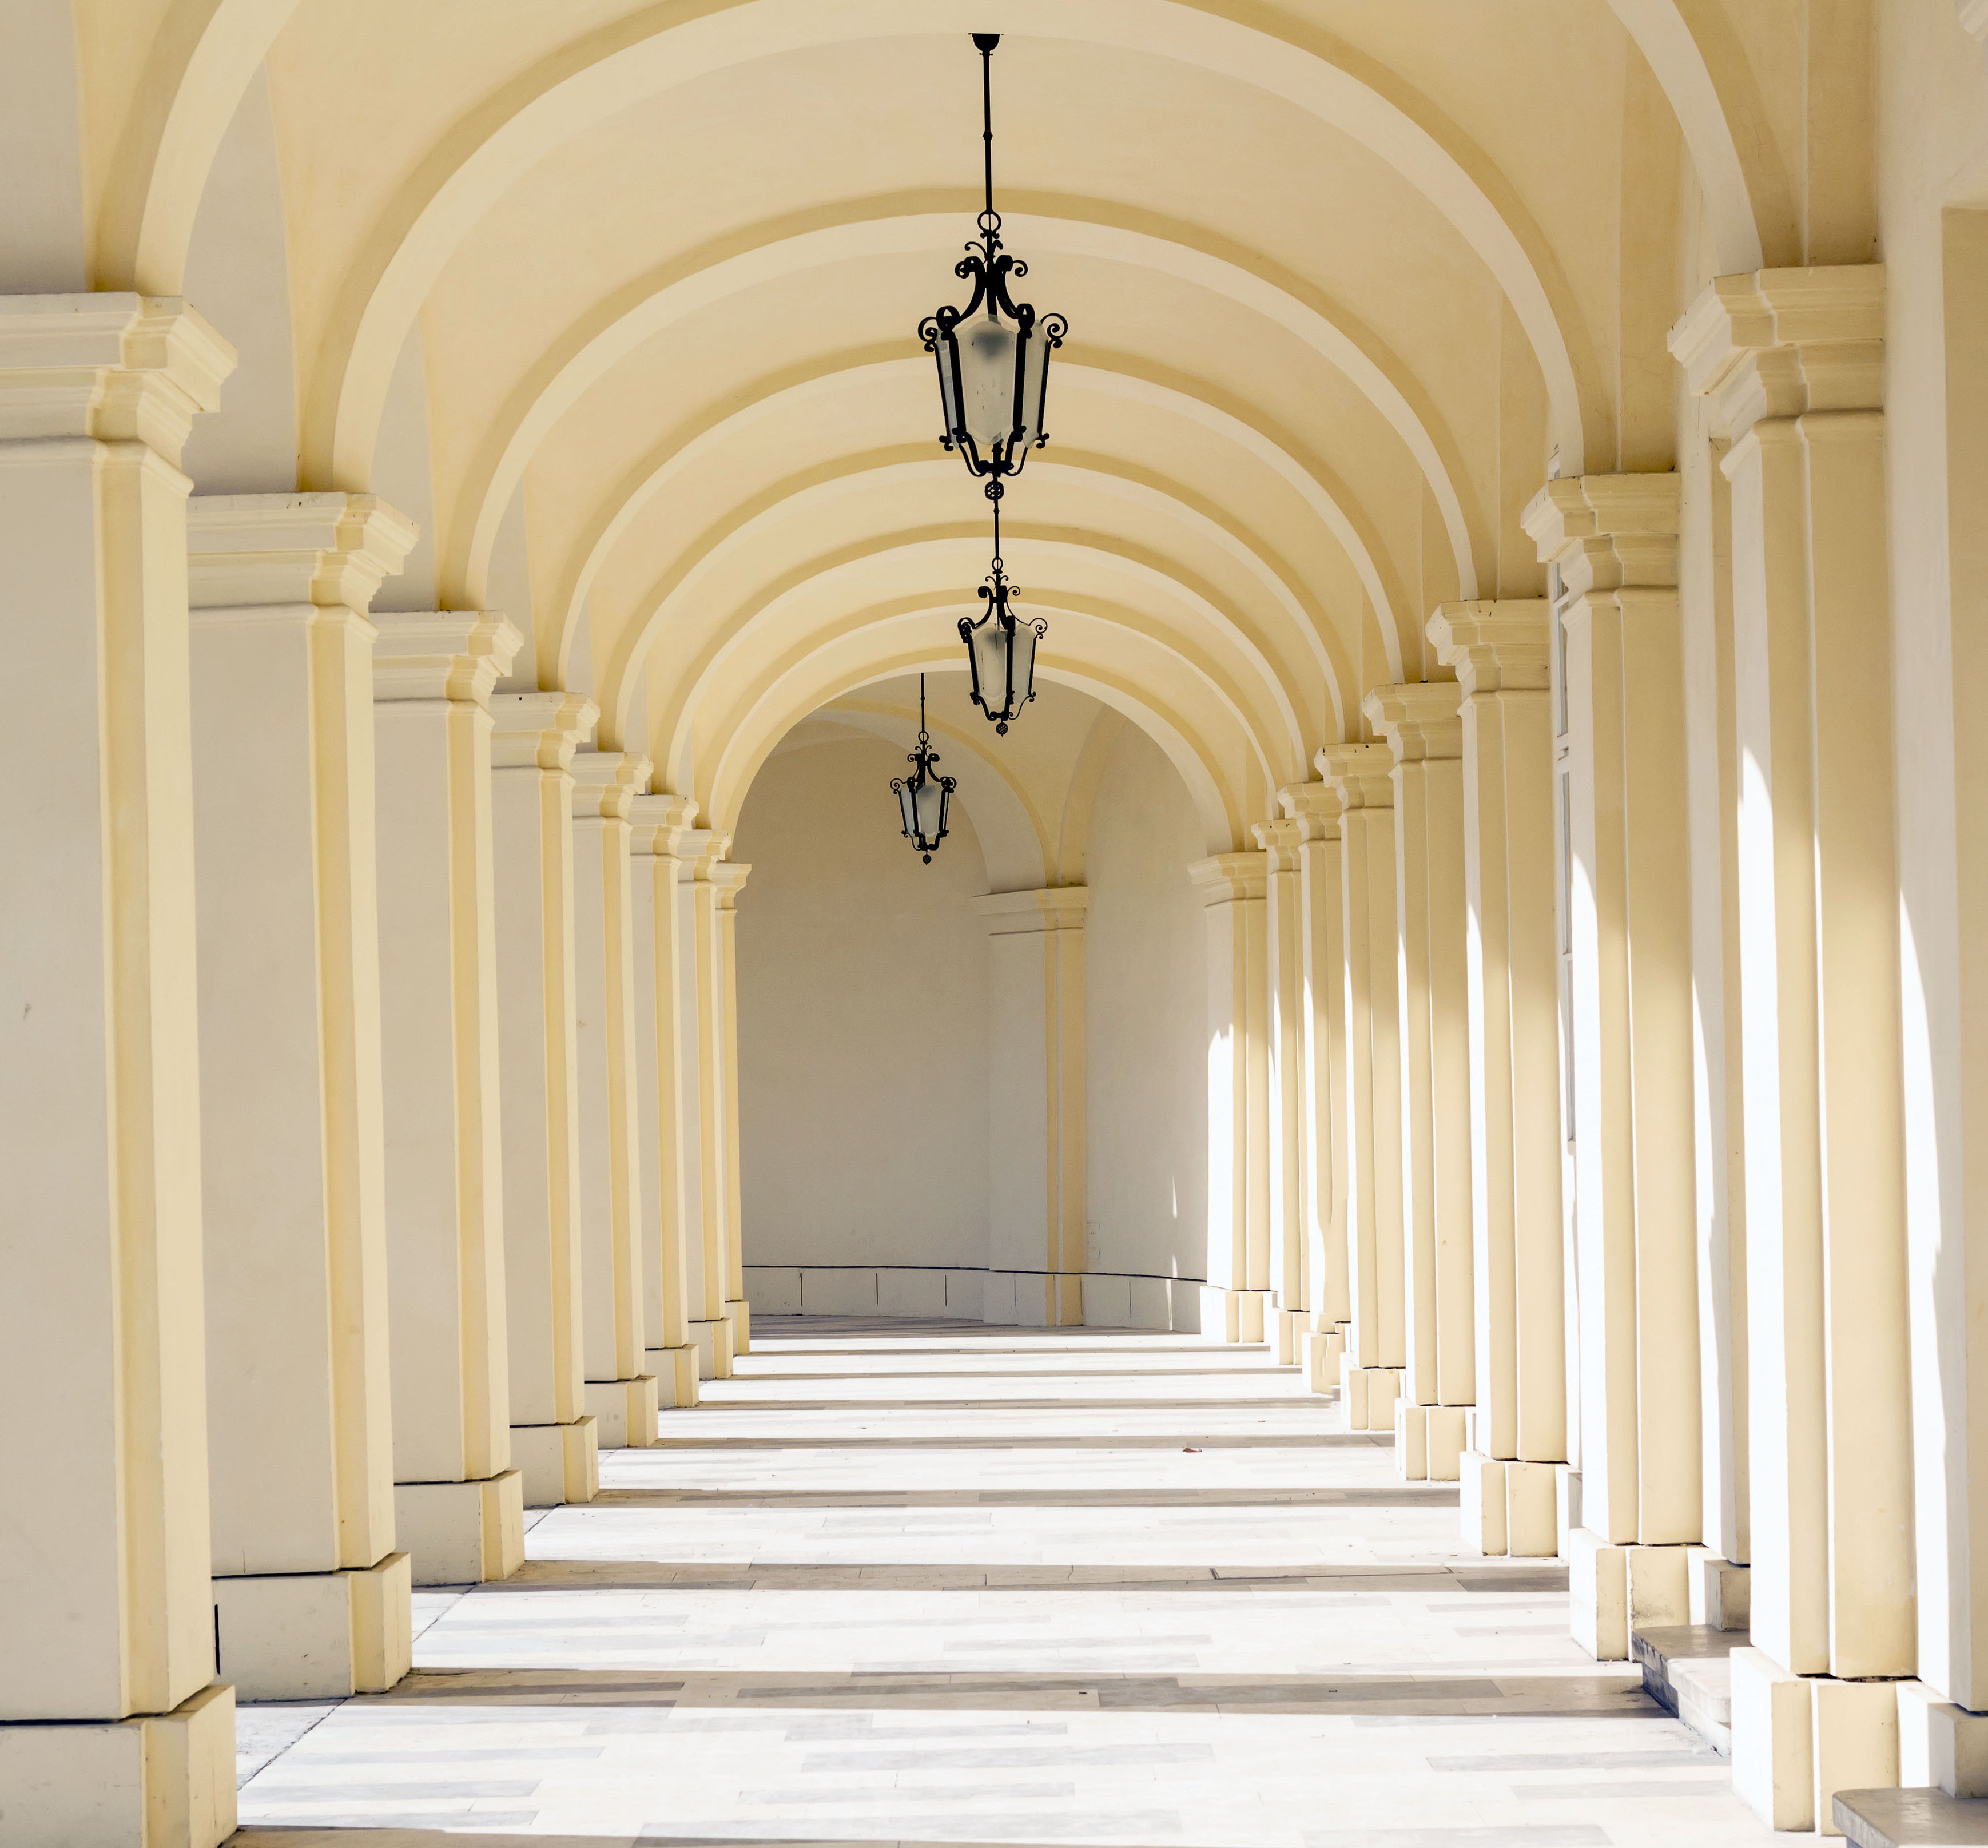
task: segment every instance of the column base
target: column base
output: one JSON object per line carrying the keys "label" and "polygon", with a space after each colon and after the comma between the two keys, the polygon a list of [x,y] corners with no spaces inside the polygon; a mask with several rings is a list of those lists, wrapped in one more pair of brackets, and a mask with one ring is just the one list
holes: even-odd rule
{"label": "column base", "polygon": [[1685,1625],[1689,1620],[1688,1548],[1684,1545],[1612,1545],[1584,1528],[1572,1533],[1569,1559],[1572,1635],[1597,1660],[1626,1660],[1631,1659],[1631,1634],[1635,1630]]}
{"label": "column base", "polygon": [[599,1450],[652,1447],[657,1437],[658,1392],[655,1376],[645,1374],[630,1379],[584,1383],[583,1391],[587,1410],[597,1423]]}
{"label": "column base", "polygon": [[1407,1481],[1457,1481],[1463,1446],[1465,1408],[1460,1406],[1422,1406],[1398,1400],[1395,1409],[1397,1469]]}
{"label": "column base", "polygon": [[1266,1317],[1272,1305],[1269,1291],[1232,1290],[1219,1285],[1200,1285],[1201,1332],[1203,1340],[1218,1342],[1250,1344],[1263,1342],[1266,1338]]}
{"label": "column base", "polygon": [[1401,1369],[1358,1367],[1350,1354],[1341,1354],[1341,1401],[1343,1417],[1349,1430],[1392,1433],[1395,1427],[1395,1406],[1401,1388]]}
{"label": "column base", "polygon": [[1494,1458],[1467,1448],[1459,1460],[1461,1520],[1464,1545],[1472,1551],[1489,1556],[1554,1558],[1558,1552],[1556,1477],[1562,1465]]}
{"label": "column base", "polygon": [[681,1347],[648,1349],[645,1352],[644,1364],[649,1373],[656,1378],[659,1410],[688,1409],[698,1404],[698,1351],[695,1343],[688,1342]]}
{"label": "column base", "polygon": [[1912,1684],[1894,1681],[1854,1681],[1793,1674],[1760,1650],[1745,1647],[1731,1654],[1733,1784],[1736,1792],[1761,1819],[1777,1830],[1814,1830],[1824,1836],[1841,1836],[1834,1819],[1834,1796],[1838,1790],[1896,1788],[1899,1783],[1901,1689]]}
{"label": "column base", "polygon": [[1276,1365],[1294,1366],[1301,1364],[1303,1351],[1303,1345],[1313,1332],[1313,1318],[1310,1312],[1276,1308],[1270,1310],[1266,1336],[1272,1345]]}
{"label": "column base", "polygon": [[512,1460],[522,1479],[524,1506],[547,1507],[593,1500],[599,1488],[597,1423],[592,1416],[584,1416],[567,1424],[511,1427]]}
{"label": "column base", "polygon": [[750,1305],[749,1299],[741,1298],[727,1300],[725,1307],[725,1318],[732,1325],[734,1336],[732,1351],[735,1357],[750,1352]]}
{"label": "column base", "polygon": [[1504,1556],[1508,1550],[1508,1536],[1505,1475],[1506,1461],[1466,1450],[1459,1462],[1459,1510],[1462,1544],[1471,1552],[1486,1556]]}
{"label": "column base", "polygon": [[411,1561],[407,1552],[396,1551],[369,1568],[313,1573],[218,1577],[212,1580],[220,1674],[242,1699],[256,1701],[319,1700],[386,1691],[411,1668]]}
{"label": "column base", "polygon": [[397,1536],[411,1558],[415,1585],[459,1585],[507,1578],[524,1562],[523,1488],[520,1471],[510,1468],[490,1478],[468,1481],[395,1484],[395,1512]]}
{"label": "column base", "polygon": [[700,1379],[728,1379],[733,1376],[735,1325],[728,1318],[722,1318],[704,1321],[693,1321],[688,1324],[688,1333],[698,1350]]}
{"label": "column base", "polygon": [[1905,1788],[1936,1788],[1958,1799],[1988,1797],[1988,1713],[1976,1713],[1944,1700],[1938,1691],[1919,1680],[1896,1683],[1899,1743],[1899,1784]]}
{"label": "column base", "polygon": [[1336,1327],[1325,1332],[1307,1334],[1303,1339],[1302,1354],[1307,1389],[1316,1393],[1337,1392],[1340,1385],[1341,1359],[1344,1351],[1344,1339],[1340,1330]]}
{"label": "column base", "polygon": [[1688,1572],[1690,1623],[1725,1631],[1747,1631],[1750,1624],[1750,1569],[1746,1565],[1733,1563],[1707,1547],[1689,1547]]}
{"label": "column base", "polygon": [[108,1722],[0,1723],[0,1810],[8,1840],[26,1843],[119,1843],[121,1848],[215,1848],[236,1829],[235,1691],[218,1681],[201,1691],[167,1714]]}
{"label": "column base", "polygon": [[1557,1556],[1564,1560],[1571,1560],[1571,1535],[1582,1524],[1581,1472],[1570,1464],[1554,1464],[1556,1505]]}
{"label": "column base", "polygon": [[1040,1322],[1033,1321],[1025,1311],[1024,1298],[1033,1301],[1033,1284],[1026,1274],[1018,1274],[1015,1278],[1017,1320],[1027,1325],[1054,1328],[1084,1325],[1082,1272],[1045,1272],[1037,1280],[1042,1287]]}

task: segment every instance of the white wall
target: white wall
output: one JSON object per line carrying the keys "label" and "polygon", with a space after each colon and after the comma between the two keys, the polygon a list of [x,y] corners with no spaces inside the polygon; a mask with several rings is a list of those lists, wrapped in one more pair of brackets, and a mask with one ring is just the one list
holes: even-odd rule
{"label": "white wall", "polygon": [[852,738],[783,751],[768,760],[743,807],[732,856],[754,868],[737,907],[743,1258],[749,1265],[900,1264],[977,1268],[986,1264],[988,1188],[986,939],[972,902],[987,886],[969,811],[956,799],[949,838],[928,866],[901,837],[889,780],[904,769],[902,755],[881,742]]}
{"label": "white wall", "polygon": [[[1088,1267],[1093,1272],[1200,1278],[1205,1271],[1207,1145],[1205,957],[1202,907],[1185,868],[1202,854],[1195,817],[1184,785],[1160,750],[1141,732],[1129,726],[1119,734],[1099,786],[1090,826],[1087,875],[1092,889],[1087,922]],[[1129,1291],[1129,1311],[1139,1322],[1151,1321],[1154,1292]],[[1087,1289],[1087,1319],[1103,1309],[1102,1292]]]}
{"label": "white wall", "polygon": [[[1032,1321],[1009,1273],[981,1271],[1016,1255],[989,1253],[989,1121],[999,1104],[990,1095],[989,942],[972,901],[988,888],[970,804],[975,770],[964,756],[952,834],[928,867],[900,837],[888,786],[903,756],[884,743],[850,737],[790,745],[768,761],[745,804],[732,855],[754,868],[738,908],[742,1187],[746,1286],[759,1312],[884,1312]],[[1094,1324],[1192,1328],[1205,1249],[1206,1141],[1205,922],[1186,868],[1202,850],[1188,792],[1158,747],[1128,726],[1110,749],[1089,821],[1086,991],[1088,1234],[1084,1315]],[[1030,744],[1019,727],[1009,746],[1024,767]]]}

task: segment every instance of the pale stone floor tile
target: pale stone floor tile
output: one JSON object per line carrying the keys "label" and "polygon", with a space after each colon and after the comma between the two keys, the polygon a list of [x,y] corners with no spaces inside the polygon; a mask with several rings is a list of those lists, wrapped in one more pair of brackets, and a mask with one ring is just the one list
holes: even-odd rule
{"label": "pale stone floor tile", "polygon": [[1733,1796],[1726,1766],[1645,1699],[1633,1671],[1588,1660],[1567,1636],[1566,1571],[1554,1562],[1480,1560],[1459,1551],[1456,1488],[1401,1481],[1387,1440],[1344,1431],[1334,1406],[1254,1349],[1151,1335],[763,1316],[733,1380],[705,1383],[703,1408],[662,1413],[657,1448],[605,1454],[597,1502],[531,1513],[526,1568],[506,1583],[416,1593],[417,1672],[390,1694],[337,1704],[242,1708],[242,1848],[419,1848],[447,1833],[547,1847],[983,1844],[1236,1848],[1757,1848],[1773,1839]]}

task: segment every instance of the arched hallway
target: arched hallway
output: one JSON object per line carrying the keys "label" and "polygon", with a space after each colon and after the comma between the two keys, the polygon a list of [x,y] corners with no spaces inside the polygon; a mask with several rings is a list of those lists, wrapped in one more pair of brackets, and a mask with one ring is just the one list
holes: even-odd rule
{"label": "arched hallway", "polygon": [[1459,1553],[1454,1487],[1401,1481],[1384,1440],[1356,1432],[1263,1349],[1100,1329],[1053,1332],[892,1319],[766,1318],[733,1379],[711,1384],[704,1410],[665,1415],[656,1448],[614,1455],[597,1500],[537,1518],[525,1568],[502,1584],[435,1595],[411,1675],[390,1693],[324,1710],[244,1710],[245,1744],[316,1722],[242,1789],[243,1848],[414,1848],[486,1838],[620,1843],[1104,1843],[1212,1848],[1733,1848],[1773,1839],[1732,1793],[1723,1760],[1644,1695],[1634,1668],[1593,1662],[1567,1636],[1564,1566]]}
{"label": "arched hallway", "polygon": [[[775,1829],[755,1819],[817,1774],[756,1689],[874,1674],[915,1704],[948,1664],[1080,1702],[1067,1735],[1213,1755],[1000,1768],[952,1802],[960,1827],[1046,1843],[1108,1812],[1233,1836],[1297,1739],[1297,1838],[1635,1839],[1675,1799],[1709,1830],[1897,1838],[1885,1814],[1988,1834],[1988,0],[0,0],[0,1848],[219,1848],[237,1829],[236,1749],[325,1706],[249,1791],[403,1782],[404,1799],[590,1836],[587,1773],[504,1775],[503,1697],[430,1701],[445,1647],[487,1646],[626,1742],[589,1651],[702,1647],[659,1737],[746,1740],[735,1789],[687,1782],[712,1832],[836,1833],[802,1800]],[[1618,1816],[1548,1816],[1613,1729],[1688,1745],[1631,1693],[1642,1677],[1723,1752]],[[1460,1704],[1599,1689],[1625,1711],[1591,1716],[1364,1711],[1440,1683]],[[335,1748],[432,1715],[464,1775]],[[1063,1572],[1060,1586],[829,1584],[849,1569]],[[637,1585],[641,1570],[760,1564],[806,1583]],[[875,1316],[812,1349],[783,1316]],[[935,1843],[937,1809],[850,1814]]]}

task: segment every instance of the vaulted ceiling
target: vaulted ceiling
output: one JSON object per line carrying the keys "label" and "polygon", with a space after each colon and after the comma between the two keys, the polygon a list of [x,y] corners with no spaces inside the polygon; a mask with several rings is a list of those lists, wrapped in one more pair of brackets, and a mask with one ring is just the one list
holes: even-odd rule
{"label": "vaulted ceiling", "polygon": [[[1539,594],[1543,580],[1516,515],[1549,472],[1666,465],[1673,388],[1662,337],[1678,306],[1680,241],[1716,271],[1756,266],[1786,246],[1802,128],[1777,0],[89,0],[79,53],[94,283],[189,295],[245,352],[206,486],[335,488],[407,501],[427,531],[411,592],[451,608],[501,608],[532,631],[525,678],[595,695],[604,744],[651,754],[657,780],[729,824],[759,762],[808,713],[878,680],[960,662],[955,628],[988,565],[989,508],[938,443],[936,394],[916,323],[960,290],[951,272],[979,202],[979,64],[969,31],[995,29],[996,182],[1008,245],[1030,265],[1023,294],[1070,319],[1040,451],[1005,503],[1006,557],[1028,611],[1049,621],[1041,671],[1146,728],[1186,778],[1215,848],[1241,842],[1324,743],[1358,733],[1365,688],[1438,675],[1422,631],[1439,601]],[[292,458],[295,479],[248,479],[252,455]]]}

